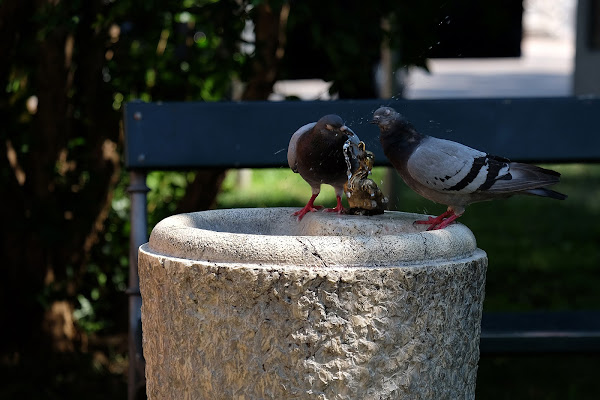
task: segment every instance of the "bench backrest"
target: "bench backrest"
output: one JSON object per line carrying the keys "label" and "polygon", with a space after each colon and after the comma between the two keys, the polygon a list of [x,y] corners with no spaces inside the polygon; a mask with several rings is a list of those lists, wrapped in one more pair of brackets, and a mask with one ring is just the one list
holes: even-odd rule
{"label": "bench backrest", "polygon": [[490,153],[503,156],[516,161],[539,162],[595,162],[600,160],[600,98],[562,98],[403,100],[324,101],[296,102],[151,103],[133,102],[125,105],[126,167],[130,169],[187,169],[209,167],[275,167],[286,166],[287,146],[291,135],[297,128],[326,114],[339,114],[366,144],[367,148],[375,153],[376,165],[389,165],[379,146],[378,128],[369,123],[374,111],[382,105],[391,106],[404,115],[423,133],[450,139]]}

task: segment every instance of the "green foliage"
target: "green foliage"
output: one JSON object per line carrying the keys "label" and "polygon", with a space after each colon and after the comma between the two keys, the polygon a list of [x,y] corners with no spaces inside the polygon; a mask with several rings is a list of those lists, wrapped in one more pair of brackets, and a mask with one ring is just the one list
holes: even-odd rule
{"label": "green foliage", "polygon": [[148,220],[149,230],[161,220],[175,213],[178,202],[184,195],[188,184],[194,180],[194,172],[187,172],[183,173],[168,171],[154,171],[149,174],[147,180],[147,184],[150,189],[148,196]]}
{"label": "green foliage", "polygon": [[[118,343],[126,343],[127,303],[129,236],[127,174],[122,170],[120,122],[123,103],[135,99],[159,101],[218,100],[230,98],[232,79],[241,76],[249,55],[240,51],[240,34],[249,17],[247,3],[233,0],[209,1],[171,0],[162,1],[120,0],[37,2],[7,0],[0,2],[0,30],[4,38],[0,47],[0,102],[0,182],[3,188],[2,226],[0,245],[5,261],[4,276],[0,283],[0,301],[13,306],[0,308],[0,318],[12,327],[4,330],[0,341],[1,397],[42,398],[111,398],[115,392],[123,393],[123,370],[114,371],[114,365],[123,362],[123,346],[112,355],[102,341],[113,336]],[[43,320],[56,301],[73,307],[73,319],[78,329],[72,339],[73,358],[50,355],[53,339],[41,330]],[[182,181],[176,173],[150,174],[150,223],[173,213],[192,174]],[[35,380],[36,386],[24,390],[23,383]],[[104,357],[100,368],[95,357]],[[34,363],[42,357],[46,363]]]}
{"label": "green foliage", "polygon": [[[102,332],[104,334],[112,334],[120,332],[126,324],[127,312],[125,291],[128,287],[129,267],[128,257],[130,226],[130,199],[126,189],[129,182],[127,174],[123,171],[120,182],[117,186],[99,244],[92,249],[91,261],[87,266],[78,294],[74,316],[81,329],[88,333]],[[153,226],[161,220],[175,213],[177,203],[183,196],[188,183],[193,180],[194,173],[154,171],[147,176],[147,184],[150,190],[147,199],[149,234]]]}
{"label": "green foliage", "polygon": [[[77,322],[88,332],[110,324],[91,322],[100,319],[102,304],[116,300],[116,293],[124,289],[129,223],[124,219],[128,205],[125,193],[125,179],[116,184],[119,175],[121,142],[119,127],[123,103],[134,99],[151,100],[217,100],[229,97],[232,79],[241,74],[248,55],[240,52],[241,32],[249,17],[246,3],[232,0],[210,1],[102,1],[43,2],[29,9],[24,1],[4,1],[0,10],[7,41],[0,47],[1,57],[9,61],[0,70],[0,110],[3,116],[0,145],[3,154],[0,177],[3,188],[12,194],[5,205],[3,219],[8,225],[23,226],[24,245],[32,241],[32,254],[39,253],[39,260],[30,261],[39,272],[30,286],[43,306],[59,298],[69,299],[77,308]],[[176,193],[165,193],[165,202],[154,203],[151,194],[152,215],[163,216],[173,212],[177,199],[181,197],[181,189]],[[52,274],[45,287],[39,287],[49,268]],[[41,248],[50,248],[53,254],[44,255]],[[14,287],[18,280],[13,283],[6,282],[7,287]],[[16,264],[8,269],[21,270]],[[15,34],[6,34],[11,27]]]}
{"label": "green foliage", "polygon": [[246,58],[240,51],[240,36],[248,17],[244,5],[232,0],[215,1],[183,1],[139,2],[132,9],[132,2],[117,2],[108,15],[102,21],[102,27],[112,35],[111,58],[106,62],[105,75],[113,84],[124,99],[161,100],[218,100],[229,97],[231,80],[239,74]]}

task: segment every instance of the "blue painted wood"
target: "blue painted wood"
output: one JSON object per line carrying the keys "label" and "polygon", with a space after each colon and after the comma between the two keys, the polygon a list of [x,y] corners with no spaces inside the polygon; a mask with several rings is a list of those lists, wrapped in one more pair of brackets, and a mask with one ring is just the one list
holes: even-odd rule
{"label": "blue painted wood", "polygon": [[524,354],[551,353],[600,353],[600,311],[559,311],[555,312],[543,311],[534,311],[530,312],[509,312],[483,313],[480,347],[481,355],[490,355],[516,353]]}
{"label": "blue painted wood", "polygon": [[287,166],[286,153],[290,136],[299,127],[330,113],[338,113],[376,155],[376,165],[389,165],[380,148],[377,127],[368,123],[374,111],[381,105],[389,105],[405,115],[423,133],[453,140],[490,153],[507,157],[515,161],[538,162],[594,162],[600,160],[600,126],[597,121],[600,114],[600,97],[482,99],[329,101],[293,102],[229,102],[215,103],[193,102],[154,103],[130,102],[125,105],[126,167],[146,169],[183,169],[209,167],[272,167]]}

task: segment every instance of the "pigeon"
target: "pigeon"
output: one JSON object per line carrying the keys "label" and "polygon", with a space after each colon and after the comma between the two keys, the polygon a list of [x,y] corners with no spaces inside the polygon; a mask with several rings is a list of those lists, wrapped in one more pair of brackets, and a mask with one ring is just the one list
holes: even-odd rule
{"label": "pigeon", "polygon": [[409,187],[422,196],[432,201],[448,206],[447,211],[437,217],[432,217],[415,223],[429,225],[428,231],[445,228],[463,214],[466,206],[472,203],[500,198],[505,198],[517,194],[533,195],[562,200],[566,199],[567,195],[545,188],[559,182],[560,174],[555,171],[528,164],[513,162],[506,158],[491,155],[456,142],[420,134],[407,119],[390,107],[381,107],[375,111],[372,123],[377,124],[380,129],[380,140],[384,153]]}
{"label": "pigeon", "polygon": [[337,207],[324,210],[339,213],[345,212],[341,200],[344,184],[349,178],[349,174],[355,170],[358,166],[354,150],[360,141],[354,132],[344,124],[342,118],[337,115],[332,114],[324,116],[317,121],[301,126],[292,136],[288,148],[288,164],[294,173],[299,173],[302,177],[312,188],[312,195],[305,207],[293,214],[300,221],[306,213],[316,211],[323,207],[315,206],[314,202],[320,191],[321,184],[328,184],[334,187],[337,201]]}

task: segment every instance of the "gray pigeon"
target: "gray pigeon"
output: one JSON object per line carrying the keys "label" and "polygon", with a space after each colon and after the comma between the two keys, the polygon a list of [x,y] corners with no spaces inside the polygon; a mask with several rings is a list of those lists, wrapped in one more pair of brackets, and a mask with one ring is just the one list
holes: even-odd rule
{"label": "gray pigeon", "polygon": [[[340,213],[344,212],[341,200],[344,184],[348,179],[349,161],[351,173],[357,168],[358,162],[353,154],[352,149],[357,147],[360,140],[352,130],[345,125],[341,117],[331,114],[323,117],[316,122],[309,123],[298,129],[292,136],[288,148],[288,164],[293,171],[300,174],[303,179],[312,187],[312,196],[305,207],[293,214],[301,220],[307,212],[316,211],[323,207],[314,205],[314,201],[320,192],[321,184],[328,184],[334,187],[337,201],[337,207],[325,210]],[[346,149],[350,151],[345,158]]]}
{"label": "gray pigeon", "polygon": [[514,162],[502,157],[493,156],[458,143],[421,134],[400,114],[390,107],[382,107],[375,111],[373,121],[380,129],[380,140],[384,153],[409,187],[425,198],[448,206],[447,211],[436,218],[430,217],[424,221],[415,222],[430,225],[428,230],[442,229],[454,221],[464,213],[466,206],[472,203],[499,198],[505,198],[517,194],[527,194],[563,200],[568,197],[545,187],[559,182],[560,173],[532,165]]}

